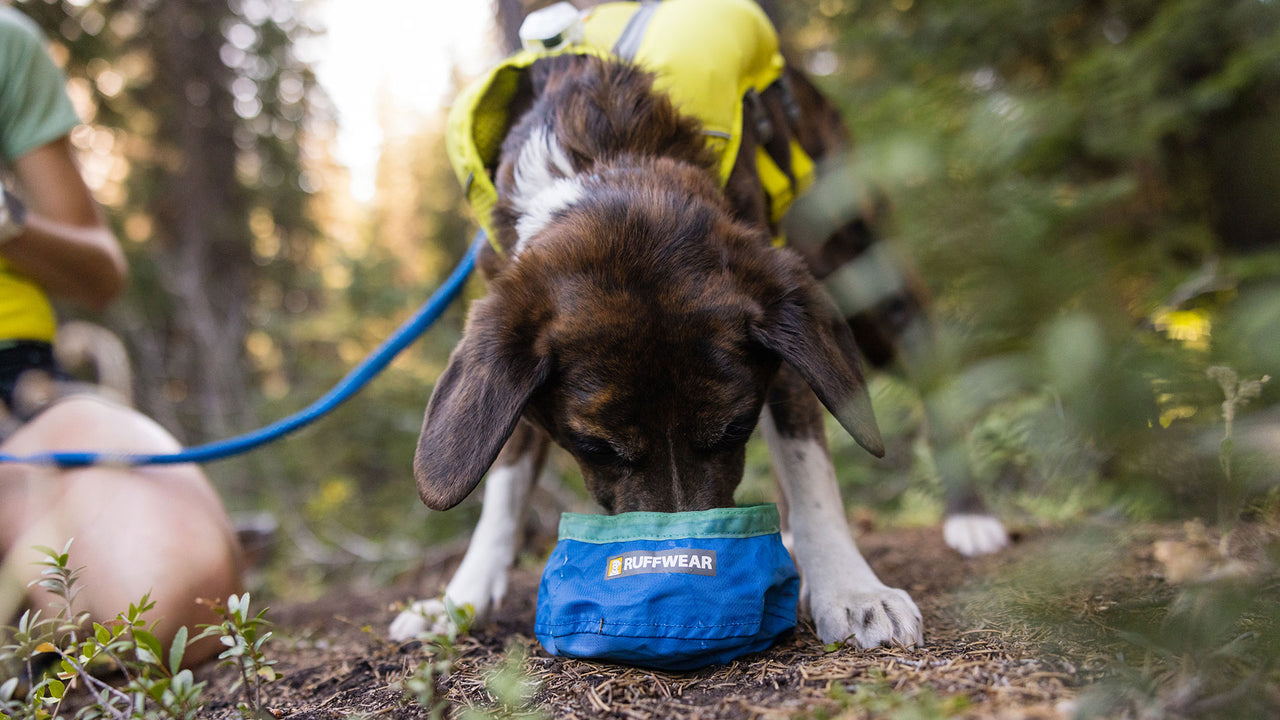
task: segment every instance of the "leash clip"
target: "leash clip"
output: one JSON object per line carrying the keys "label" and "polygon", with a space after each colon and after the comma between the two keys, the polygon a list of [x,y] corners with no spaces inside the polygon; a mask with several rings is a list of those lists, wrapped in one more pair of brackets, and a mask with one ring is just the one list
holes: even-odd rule
{"label": "leash clip", "polygon": [[524,49],[531,52],[552,52],[583,41],[585,34],[584,24],[578,10],[568,2],[561,1],[531,13],[524,20],[519,30],[519,36]]}

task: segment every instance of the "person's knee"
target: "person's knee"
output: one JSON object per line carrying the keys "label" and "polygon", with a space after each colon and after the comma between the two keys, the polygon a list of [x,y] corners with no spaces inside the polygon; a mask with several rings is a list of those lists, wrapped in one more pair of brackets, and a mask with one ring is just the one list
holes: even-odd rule
{"label": "person's knee", "polygon": [[14,433],[4,444],[5,451],[16,454],[29,454],[41,452],[79,450],[90,451],[171,452],[181,448],[173,436],[148,417],[131,408],[91,395],[77,395],[61,400],[42,412]]}
{"label": "person's knee", "polygon": [[[218,605],[225,606],[228,596],[242,592],[242,586],[238,558],[230,548],[212,547],[196,562],[188,563],[182,572],[171,572],[168,577],[156,580],[162,583],[152,590],[151,599],[156,604],[147,616],[158,620],[155,631],[157,637],[167,649],[179,628],[186,627],[191,638],[197,636],[205,625],[217,624],[222,620],[212,608]],[[210,657],[222,646],[215,638],[192,645],[185,653],[185,665],[195,665]]]}
{"label": "person's knee", "polygon": [[[152,605],[141,618],[146,624],[156,623],[153,632],[167,650],[179,628],[186,626],[190,637],[195,637],[203,626],[221,621],[211,607],[225,602],[227,597],[242,591],[240,551],[220,512],[198,507],[194,512],[151,518],[131,525],[108,508],[105,516],[92,521],[74,510],[49,508],[51,514],[65,513],[57,523],[45,522],[29,530],[12,552],[15,566],[24,568],[23,585],[38,579],[40,554],[35,545],[61,548],[71,539],[67,567],[79,569],[73,611],[87,613],[89,621],[105,623],[146,600]],[[65,599],[32,583],[27,589],[27,605],[51,617],[67,603]],[[194,645],[185,656],[191,666],[210,656],[217,642]]]}
{"label": "person's knee", "polygon": [[[193,637],[201,625],[219,622],[206,601],[225,602],[226,597],[241,590],[241,551],[220,498],[198,465],[167,465],[147,468],[90,467],[63,471],[32,467],[12,482],[5,506],[22,501],[22,527],[2,553],[35,561],[33,545],[59,548],[73,538],[70,567],[82,567],[77,611],[87,611],[93,621],[106,622],[148,594],[155,606],[145,619],[158,622],[157,635],[167,646],[179,627],[186,626]],[[3,444],[4,452],[26,454],[60,450],[170,452],[180,446],[157,424],[131,409],[92,398],[70,398],[49,408]],[[186,658],[193,665],[218,648],[216,642],[192,647]],[[28,604],[45,608],[53,598],[29,593]]]}

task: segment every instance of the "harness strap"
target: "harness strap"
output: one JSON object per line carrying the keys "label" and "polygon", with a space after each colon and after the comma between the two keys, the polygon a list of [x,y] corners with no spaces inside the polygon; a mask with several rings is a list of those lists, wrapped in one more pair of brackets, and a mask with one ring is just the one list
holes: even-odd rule
{"label": "harness strap", "polygon": [[626,25],[611,51],[616,56],[627,61],[631,61],[635,59],[659,4],[660,0],[642,0],[639,7],[632,16]]}

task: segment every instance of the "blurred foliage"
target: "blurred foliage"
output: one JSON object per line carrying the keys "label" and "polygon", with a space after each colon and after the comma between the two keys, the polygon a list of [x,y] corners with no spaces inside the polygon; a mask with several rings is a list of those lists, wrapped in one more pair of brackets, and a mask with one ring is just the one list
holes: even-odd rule
{"label": "blurred foliage", "polygon": [[970,706],[968,698],[962,694],[941,699],[930,687],[913,694],[904,694],[893,687],[884,676],[884,672],[873,669],[865,680],[847,686],[839,683],[832,683],[829,693],[837,707],[816,709],[798,717],[817,720],[855,718],[890,718],[894,720],[939,720],[963,716]]}
{"label": "blurred foliage", "polygon": [[[863,185],[878,185],[893,202],[887,231],[902,254],[916,262],[935,297],[938,322],[947,336],[939,361],[952,375],[951,398],[970,430],[968,456],[996,502],[1038,523],[1113,505],[1142,517],[1219,513],[1217,445],[1206,440],[1220,423],[1220,394],[1206,370],[1224,364],[1251,378],[1274,372],[1280,360],[1272,322],[1277,318],[1280,163],[1280,7],[1263,1],[917,2],[910,0],[813,0],[777,8],[795,57],[842,106],[857,140],[856,152],[842,172],[852,197]],[[917,470],[920,412],[889,382],[873,398],[893,447],[888,463],[871,464],[836,434],[842,477],[858,493],[895,498],[930,472]],[[1243,483],[1254,492],[1276,481],[1274,470],[1258,462]],[[1260,407],[1275,405],[1276,389],[1267,387]]]}
{"label": "blurred foliage", "polygon": [[[1199,523],[1188,523],[1184,541],[1153,541],[1150,528],[1125,528],[1115,523],[1084,523],[1058,537],[1048,549],[1006,565],[997,577],[977,582],[961,595],[965,615],[983,627],[998,628],[1010,637],[1026,640],[1061,658],[1088,683],[1070,708],[1061,708],[1069,718],[1133,718],[1272,717],[1280,703],[1280,612],[1275,575],[1224,557]],[[1204,552],[1203,563],[1194,574],[1179,578],[1171,569],[1198,551]],[[1152,572],[1150,554],[1133,550],[1152,545],[1163,572]],[[1279,546],[1272,544],[1267,562],[1274,564]],[[1176,555],[1162,554],[1160,545],[1175,546]]]}
{"label": "blurred foliage", "polygon": [[[879,185],[893,203],[887,232],[932,288],[945,341],[938,360],[952,381],[933,390],[965,423],[968,460],[993,507],[1012,524],[1070,525],[1081,529],[1058,541],[1053,556],[1035,555],[965,600],[971,613],[1083,660],[1082,669],[1101,682],[1081,696],[1077,717],[1262,717],[1280,708],[1275,592],[1277,455],[1277,388],[1264,380],[1280,367],[1280,203],[1280,6],[1268,0],[1177,0],[1021,1],[814,0],[780,7],[795,55],[841,103],[859,144],[843,173],[852,197],[865,185]],[[869,498],[888,523],[921,515],[912,493],[929,487],[931,454],[921,451],[919,398],[893,380],[876,380],[872,394],[891,449],[886,462],[872,463],[838,432],[832,434],[840,475],[855,502]],[[1118,552],[1135,540],[1115,531],[1116,518],[1207,518],[1206,569],[1175,585],[1172,573],[1135,576]],[[1227,548],[1245,530],[1267,537],[1246,570]]]}
{"label": "blurred foliage", "polygon": [[312,255],[320,236],[311,209],[324,170],[323,137],[333,123],[304,51],[316,31],[300,4],[278,0],[247,0],[158,3],[135,0],[84,0],[77,2],[22,2],[18,7],[43,25],[70,77],[71,95],[90,123],[72,134],[90,177],[128,251],[133,276],[131,295],[114,310],[113,325],[129,342],[140,380],[138,404],[186,441],[205,441],[257,422],[249,396],[255,378],[245,372],[245,339],[251,324],[261,324],[264,316],[305,307],[319,289],[306,269],[324,257]]}
{"label": "blurred foliage", "polygon": [[[129,254],[133,279],[128,295],[101,321],[127,340],[138,378],[138,406],[189,444],[221,439],[295,412],[321,396],[425,301],[471,241],[458,186],[444,160],[440,117],[414,118],[409,129],[393,103],[384,108],[384,153],[378,169],[376,201],[367,208],[351,198],[348,174],[334,158],[337,115],[313,73],[320,27],[315,3],[286,0],[205,0],[189,3],[158,3],[145,0],[24,0],[16,6],[41,24],[70,80],[71,95],[89,123],[73,137],[92,185]],[[334,572],[353,569],[382,578],[414,566],[424,543],[458,536],[475,510],[431,517],[416,499],[410,469],[416,435],[430,387],[460,334],[465,307],[452,307],[431,332],[356,398],[299,434],[237,459],[206,466],[232,511],[266,510],[278,518],[277,561],[266,577],[275,590],[314,594]]]}

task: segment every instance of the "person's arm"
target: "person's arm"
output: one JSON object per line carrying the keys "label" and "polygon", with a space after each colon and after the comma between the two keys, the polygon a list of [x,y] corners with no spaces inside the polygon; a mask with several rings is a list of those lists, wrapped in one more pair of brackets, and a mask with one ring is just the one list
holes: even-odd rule
{"label": "person's arm", "polygon": [[0,254],[15,269],[34,280],[52,295],[74,301],[94,310],[103,310],[125,287],[127,268],[123,251],[80,173],[68,138],[64,136],[30,151],[14,161],[13,168],[28,210],[22,232],[0,245]]}

